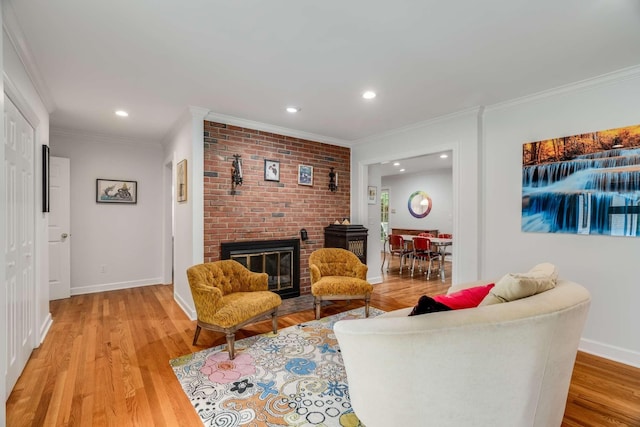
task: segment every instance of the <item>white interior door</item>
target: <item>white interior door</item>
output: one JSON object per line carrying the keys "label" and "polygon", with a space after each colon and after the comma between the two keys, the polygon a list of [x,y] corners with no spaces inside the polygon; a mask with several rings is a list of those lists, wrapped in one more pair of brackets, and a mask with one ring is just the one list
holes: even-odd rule
{"label": "white interior door", "polygon": [[5,146],[6,224],[7,239],[5,243],[7,295],[7,348],[1,351],[7,351],[6,391],[12,390],[29,358],[34,346],[35,287],[33,250],[34,246],[35,213],[34,184],[34,130],[9,98],[5,96],[4,133]]}
{"label": "white interior door", "polygon": [[55,157],[50,157],[50,207],[48,231],[49,257],[49,283],[51,300],[67,298],[70,296],[70,171],[70,159]]}

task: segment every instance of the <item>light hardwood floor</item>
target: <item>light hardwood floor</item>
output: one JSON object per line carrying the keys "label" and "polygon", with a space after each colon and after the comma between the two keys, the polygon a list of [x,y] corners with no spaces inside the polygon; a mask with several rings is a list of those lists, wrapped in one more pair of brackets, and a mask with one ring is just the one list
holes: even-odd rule
{"label": "light hardwood floor", "polygon": [[[202,331],[198,346],[191,346],[195,324],[188,319],[173,300],[172,287],[158,285],[139,288],[78,296],[50,303],[54,323],[44,343],[35,351],[7,402],[7,426],[198,426],[200,421],[169,366],[170,359],[224,343],[224,335]],[[563,426],[640,426],[640,370],[579,352],[573,375]],[[444,284],[437,278],[428,281],[419,275],[412,279],[406,272],[399,276],[396,260],[391,272],[385,275],[385,282],[375,286],[372,305],[386,311],[413,305],[421,294],[433,295],[445,292],[450,285],[449,279]],[[280,317],[279,328],[285,327],[313,319],[313,309]],[[238,338],[270,331],[269,320],[252,325],[238,333]],[[333,304],[323,309],[323,316],[361,306],[359,302]]]}

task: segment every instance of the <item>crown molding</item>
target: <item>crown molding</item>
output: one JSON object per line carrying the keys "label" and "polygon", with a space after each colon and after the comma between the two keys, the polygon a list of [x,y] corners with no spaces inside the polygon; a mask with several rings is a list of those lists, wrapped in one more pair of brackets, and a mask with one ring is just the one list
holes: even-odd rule
{"label": "crown molding", "polygon": [[345,140],[297,130],[264,123],[235,117],[213,112],[209,112],[205,117],[205,120],[246,128],[297,138],[317,142],[346,147],[350,148],[354,144]]}
{"label": "crown molding", "polygon": [[486,111],[494,111],[507,108],[556,96],[572,92],[578,92],[629,80],[640,78],[640,65],[637,65],[583,80],[532,94],[503,102],[490,105],[486,107]]}
{"label": "crown molding", "polygon": [[131,146],[139,146],[150,148],[162,148],[162,143],[155,141],[142,139],[138,139],[99,133],[78,129],[51,127],[50,130],[50,135],[62,138],[71,139],[77,142],[92,144],[106,143],[115,144],[121,144]]}
{"label": "crown molding", "polygon": [[204,121],[209,110],[205,108],[194,106],[187,106],[172,124],[161,140],[161,145],[166,146],[173,140],[183,127],[189,124],[193,119]]}
{"label": "crown molding", "polygon": [[417,129],[431,126],[435,124],[471,115],[477,115],[485,107],[477,106],[469,108],[463,110],[429,119],[385,132],[373,135],[354,141],[353,146],[364,144],[395,135],[408,132]]}
{"label": "crown molding", "polygon": [[11,44],[15,50],[38,94],[49,113],[51,113],[56,109],[56,105],[50,90],[38,68],[35,60],[29,48],[26,40],[15,15],[10,1],[2,1],[3,15],[3,28]]}

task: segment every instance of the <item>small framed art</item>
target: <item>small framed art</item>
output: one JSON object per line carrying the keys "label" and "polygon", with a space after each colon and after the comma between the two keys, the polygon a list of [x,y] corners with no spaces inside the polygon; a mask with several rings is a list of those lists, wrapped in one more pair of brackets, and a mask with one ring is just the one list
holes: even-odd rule
{"label": "small framed art", "polygon": [[50,150],[48,145],[42,145],[42,212],[50,212]]}
{"label": "small framed art", "polygon": [[104,179],[96,179],[96,202],[99,203],[124,204],[137,204],[137,181]]}
{"label": "small framed art", "polygon": [[267,181],[273,181],[280,182],[280,165],[279,161],[264,159],[264,179]]}
{"label": "small framed art", "polygon": [[299,165],[298,172],[298,184],[302,185],[313,186],[313,166],[305,165]]}
{"label": "small framed art", "polygon": [[368,186],[368,204],[376,204],[377,200],[377,187],[375,186]]}
{"label": "small framed art", "polygon": [[176,187],[176,196],[178,202],[186,202],[188,198],[187,173],[187,161],[188,160],[184,159],[177,164]]}

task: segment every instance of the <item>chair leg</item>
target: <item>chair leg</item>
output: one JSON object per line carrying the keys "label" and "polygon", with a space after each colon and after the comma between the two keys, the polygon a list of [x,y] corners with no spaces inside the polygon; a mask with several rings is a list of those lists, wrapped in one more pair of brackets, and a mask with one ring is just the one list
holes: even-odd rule
{"label": "chair leg", "polygon": [[272,314],[272,323],[273,333],[276,334],[277,334],[277,314],[278,310],[276,309],[275,309]]}
{"label": "chair leg", "polygon": [[317,297],[314,298],[315,312],[315,319],[318,320],[320,319],[321,311],[321,299]]}
{"label": "chair leg", "polygon": [[232,360],[235,358],[235,352],[234,348],[235,338],[235,333],[227,333],[226,336],[229,355],[229,359]]}
{"label": "chair leg", "polygon": [[193,341],[193,345],[195,346],[197,342],[201,329],[202,328],[198,325],[197,324],[196,328]]}
{"label": "chair leg", "polygon": [[370,305],[370,296],[367,296],[365,299],[365,317],[367,318],[369,317]]}

